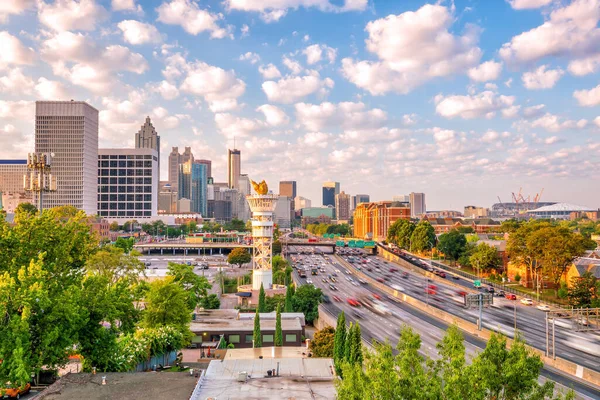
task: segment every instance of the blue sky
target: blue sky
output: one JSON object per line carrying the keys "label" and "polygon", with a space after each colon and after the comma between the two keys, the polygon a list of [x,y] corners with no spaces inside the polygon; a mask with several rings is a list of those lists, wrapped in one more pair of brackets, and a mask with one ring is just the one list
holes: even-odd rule
{"label": "blue sky", "polygon": [[[526,197],[545,188],[543,199],[599,207],[600,137],[600,0],[476,0],[435,2],[378,0],[151,0],[2,0],[0,7],[0,158],[24,157],[32,148],[34,100],[84,99],[100,111],[100,142],[103,147],[132,146],[134,134],[149,114],[161,135],[163,160],[174,146],[191,146],[196,157],[212,159],[215,178],[220,182],[226,177],[226,150],[235,140],[242,153],[242,170],[256,180],[265,178],[273,189],[280,180],[297,180],[299,193],[320,205],[321,182],[335,179],[348,194],[369,193],[376,201],[411,192],[426,192],[428,209],[459,209],[468,204],[488,206],[522,188]],[[165,161],[161,178],[167,179]]]}

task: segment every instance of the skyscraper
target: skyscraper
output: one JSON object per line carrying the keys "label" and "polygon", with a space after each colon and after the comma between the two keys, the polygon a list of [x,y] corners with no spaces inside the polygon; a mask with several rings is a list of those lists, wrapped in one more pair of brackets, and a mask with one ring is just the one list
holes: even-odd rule
{"label": "skyscraper", "polygon": [[335,195],[339,194],[340,190],[340,182],[324,182],[322,189],[322,200],[323,206],[331,206],[335,207]]}
{"label": "skyscraper", "polygon": [[207,178],[206,165],[194,162],[191,159],[186,162],[180,164],[179,181],[179,199],[187,199],[191,201],[190,211],[201,213],[203,216],[207,214]]}
{"label": "skyscraper", "polygon": [[426,213],[425,193],[417,193],[411,192],[409,196],[409,200],[411,211],[411,217],[416,218]]}
{"label": "skyscraper", "polygon": [[191,151],[191,147],[186,147],[185,146],[184,151],[181,155],[180,159],[180,163],[184,163],[191,160],[193,162],[195,161],[194,156],[192,152]]}
{"label": "skyscraper", "polygon": [[[157,152],[158,160],[158,173],[160,179],[160,137],[152,124],[149,116],[147,116],[145,122],[135,136],[135,148],[148,148],[153,149]],[[156,198],[158,195],[158,186],[157,188],[157,192],[155,196]]]}
{"label": "skyscraper", "polygon": [[365,194],[358,194],[354,196],[352,196],[352,207],[353,211],[360,203],[369,203],[370,201],[370,196]]}
{"label": "skyscraper", "polygon": [[297,196],[296,185],[296,181],[280,181],[279,186],[279,195],[281,196],[285,196],[289,197],[293,199]]}
{"label": "skyscraper", "polygon": [[52,173],[56,178],[58,191],[45,194],[44,203],[48,208],[65,205],[71,205],[91,215],[97,213],[98,175],[98,110],[85,102],[77,101],[36,101],[35,141],[35,152],[42,152],[53,153],[52,164]]}
{"label": "skyscraper", "polygon": [[197,163],[206,165],[207,173],[207,175],[210,179],[212,176],[212,162],[211,160],[201,159],[199,160],[195,160]]}
{"label": "skyscraper", "polygon": [[169,155],[168,181],[173,192],[178,192],[178,185],[179,167],[181,156],[178,150],[178,147],[172,147],[172,151]]}
{"label": "skyscraper", "polygon": [[229,188],[239,189],[239,178],[241,170],[241,154],[240,150],[235,149],[231,150],[231,148],[228,152],[228,184]]}
{"label": "skyscraper", "polygon": [[335,196],[335,206],[336,216],[338,220],[350,220],[350,196],[343,191]]}

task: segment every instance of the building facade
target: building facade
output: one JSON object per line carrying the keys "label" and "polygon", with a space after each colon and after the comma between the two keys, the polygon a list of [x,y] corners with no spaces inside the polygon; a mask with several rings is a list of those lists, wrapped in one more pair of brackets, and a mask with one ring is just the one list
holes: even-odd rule
{"label": "building facade", "polygon": [[291,204],[291,198],[286,196],[279,195],[276,202],[273,218],[275,223],[281,228],[285,228],[286,229],[291,227],[291,216],[290,212]]}
{"label": "building facade", "polygon": [[343,191],[335,196],[335,206],[336,216],[337,220],[345,220],[345,221],[349,220],[351,215],[350,210],[350,196]]}
{"label": "building facade", "polygon": [[301,196],[296,196],[294,199],[294,209],[295,211],[299,211],[304,208],[311,208],[311,200]]}
{"label": "building facade", "polygon": [[411,218],[417,218],[426,213],[425,193],[417,193],[411,192],[409,196],[410,207],[411,211]]}
{"label": "building facade", "polygon": [[52,162],[52,175],[56,177],[57,187],[56,191],[44,195],[44,205],[49,208],[66,205],[71,205],[91,215],[96,213],[98,205],[98,110],[85,102],[75,101],[36,101],[35,138],[35,152],[53,153]]}
{"label": "building facade", "polygon": [[330,206],[335,207],[335,196],[340,193],[340,182],[335,182],[330,181],[323,183],[322,192],[322,206]]}
{"label": "building facade", "polygon": [[378,241],[386,240],[389,227],[396,221],[400,219],[410,220],[411,208],[404,203],[388,201],[379,201],[381,202],[362,203],[358,205],[354,211],[354,236],[361,239],[366,239]]}
{"label": "building facade", "polygon": [[206,165],[207,172],[207,176],[210,178],[212,178],[213,177],[212,172],[212,162],[211,160],[203,159],[199,159],[194,161],[197,163]]}
{"label": "building facade", "polygon": [[280,181],[279,186],[279,195],[287,197],[290,199],[290,211],[289,209],[290,217],[290,221],[295,220],[295,199],[297,196],[297,185],[296,181]]}
{"label": "building facade", "polygon": [[0,192],[5,193],[24,193],[24,176],[27,172],[27,160],[13,159],[7,160],[0,160]]}
{"label": "building facade", "polygon": [[461,212],[452,210],[441,210],[439,211],[428,211],[424,214],[428,218],[443,218],[447,217],[458,218],[463,217],[463,214]]}
{"label": "building facade", "polygon": [[352,210],[356,209],[357,205],[361,203],[369,203],[370,201],[370,196],[366,194],[358,194],[354,196],[352,196]]}
{"label": "building facade", "polygon": [[97,164],[97,215],[111,221],[123,222],[134,219],[138,220],[156,217],[158,210],[158,186],[159,182],[158,159],[158,154],[156,150],[149,148],[139,148],[135,149],[99,149]]}
{"label": "building facade", "polygon": [[484,207],[470,206],[465,206],[464,209],[464,217],[469,218],[481,218],[488,217],[490,214],[489,209]]}
{"label": "building facade", "polygon": [[228,184],[229,188],[235,189],[239,189],[239,179],[241,171],[241,151],[237,149],[230,150],[228,152]]}
{"label": "building facade", "polygon": [[172,151],[169,155],[168,162],[168,180],[170,187],[174,192],[178,192],[178,188],[180,157],[181,157],[179,152],[178,147],[172,147]]}
{"label": "building facade", "polygon": [[179,185],[178,199],[187,199],[192,203],[189,211],[206,215],[207,213],[207,189],[208,179],[206,165],[194,162],[191,159],[186,162],[180,164],[179,181]]}

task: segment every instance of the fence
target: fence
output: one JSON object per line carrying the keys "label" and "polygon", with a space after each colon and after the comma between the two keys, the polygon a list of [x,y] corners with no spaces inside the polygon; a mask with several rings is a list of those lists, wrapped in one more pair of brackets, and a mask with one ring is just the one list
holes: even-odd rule
{"label": "fence", "polygon": [[138,364],[135,369],[135,372],[141,372],[151,370],[160,366],[165,366],[170,365],[176,360],[177,356],[177,351],[173,351],[171,352],[154,356],[150,358],[145,361]]}

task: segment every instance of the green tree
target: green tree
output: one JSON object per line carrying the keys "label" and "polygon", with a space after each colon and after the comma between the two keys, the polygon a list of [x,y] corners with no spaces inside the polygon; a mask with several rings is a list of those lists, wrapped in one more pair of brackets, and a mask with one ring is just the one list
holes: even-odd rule
{"label": "green tree", "polygon": [[119,226],[117,222],[115,221],[113,221],[110,225],[109,227],[110,231],[117,231],[119,230]]}
{"label": "green tree", "polygon": [[143,313],[143,326],[149,328],[154,328],[164,326],[173,326],[183,331],[190,330],[188,325],[191,320],[191,313],[192,309],[189,306],[189,296],[182,286],[174,281],[174,277],[170,276],[162,279],[156,280],[150,283],[148,292],[145,299],[145,309]]}
{"label": "green tree", "polygon": [[294,311],[304,313],[306,323],[312,324],[314,320],[318,318],[318,307],[322,299],[322,290],[313,285],[301,285],[296,291],[293,297],[292,302]]}
{"label": "green tree", "polygon": [[438,378],[444,383],[441,387],[443,398],[460,400],[470,398],[481,398],[472,394],[473,390],[476,385],[471,374],[465,373],[466,364],[464,340],[460,330],[453,325],[448,327],[446,334],[441,341],[436,345],[440,357],[435,362],[434,369]]}
{"label": "green tree", "polygon": [[459,259],[462,254],[465,250],[467,243],[465,235],[461,233],[456,230],[452,230],[447,233],[440,235],[438,244],[437,249],[452,260],[455,261]]}
{"label": "green tree", "polygon": [[281,254],[282,250],[282,245],[280,241],[279,240],[275,240],[272,244],[272,252],[274,255],[278,255]]}
{"label": "green tree", "polygon": [[133,249],[134,243],[134,238],[128,238],[126,239],[122,237],[118,237],[114,245],[116,247],[122,249],[125,253],[129,254]]}
{"label": "green tree", "polygon": [[344,341],[344,362],[352,364],[355,364],[352,362],[351,355],[354,339],[354,325],[351,321],[348,328],[346,332],[346,337]]}
{"label": "green tree", "polygon": [[249,263],[252,259],[250,254],[246,248],[234,248],[228,256],[228,264],[237,264],[240,269],[243,264]]}
{"label": "green tree", "polygon": [[334,358],[334,340],[335,332],[334,328],[330,327],[326,327],[315,332],[313,339],[310,343],[310,349],[312,352],[313,357]]}
{"label": "green tree", "polygon": [[205,309],[219,309],[220,307],[220,300],[217,294],[213,293],[205,297],[201,298],[199,305],[201,307]]}
{"label": "green tree", "polygon": [[417,224],[412,233],[410,243],[410,247],[411,251],[419,252],[423,252],[431,249],[435,246],[436,238],[434,229],[428,221],[422,220]]}
{"label": "green tree", "polygon": [[[173,282],[181,286],[185,290],[188,295],[188,307],[192,310],[203,303],[208,305],[208,292],[212,287],[206,277],[197,275],[194,271],[194,266],[169,262],[167,275],[173,277]],[[212,301],[214,305],[214,299]]]}
{"label": "green tree", "polygon": [[254,319],[253,341],[253,346],[254,348],[258,348],[262,347],[262,337],[261,333],[260,320],[259,311],[257,308]]}
{"label": "green tree", "polygon": [[387,238],[388,242],[394,243],[399,247],[406,249],[410,248],[411,237],[413,232],[415,228],[415,224],[414,224],[408,220],[402,219],[398,219],[391,225],[389,229]]}
{"label": "green tree", "polygon": [[600,307],[600,282],[591,272],[587,271],[580,277],[573,277],[571,280],[571,287],[568,288],[567,297],[571,306],[575,308],[581,308]]}
{"label": "green tree", "polygon": [[345,315],[343,311],[338,315],[334,338],[334,349],[333,353],[334,363],[338,375],[342,375],[342,365],[345,360],[345,354],[346,326]]}
{"label": "green tree", "polygon": [[15,215],[24,214],[24,215],[31,214],[37,214],[38,210],[36,206],[30,203],[26,202],[17,205],[15,209]]}
{"label": "green tree", "polygon": [[495,247],[489,245],[485,243],[481,243],[476,246],[473,252],[469,258],[470,264],[477,270],[478,274],[482,271],[489,271],[493,269],[497,269],[501,265],[501,260]]}
{"label": "green tree", "polygon": [[276,311],[278,305],[282,310],[286,310],[284,309],[285,299],[285,295],[281,294],[274,294],[274,295],[266,297],[265,302],[265,312],[269,313],[270,312]]}
{"label": "green tree", "polygon": [[257,309],[259,313],[263,313],[266,312],[266,294],[262,282],[259,290],[258,307]]}
{"label": "green tree", "polygon": [[246,225],[243,221],[239,219],[233,218],[232,220],[224,225],[224,229],[228,231],[235,231],[242,232],[246,231]]}
{"label": "green tree", "polygon": [[129,255],[122,248],[115,246],[108,245],[103,247],[88,258],[85,268],[88,274],[104,276],[108,278],[110,283],[114,283],[119,280],[125,279],[132,284],[137,283],[140,278],[144,276],[145,266],[138,258],[138,252],[132,251]]}
{"label": "green tree", "polygon": [[294,312],[293,305],[294,286],[291,284],[289,284],[286,289],[284,312],[289,313]]}
{"label": "green tree", "polygon": [[283,344],[283,336],[281,322],[281,316],[280,307],[278,304],[276,311],[276,322],[274,340],[274,345],[280,348]]}
{"label": "green tree", "polygon": [[532,233],[536,230],[553,225],[549,222],[532,220],[527,222],[519,224],[518,228],[512,231],[507,239],[506,251],[511,260],[511,263],[515,263],[523,265],[529,273],[532,278],[541,266],[540,259],[544,250],[544,243],[542,237],[532,237]]}
{"label": "green tree", "polygon": [[347,361],[352,364],[357,364],[362,366],[363,361],[362,344],[361,330],[360,326],[357,321],[352,329],[349,359]]}

